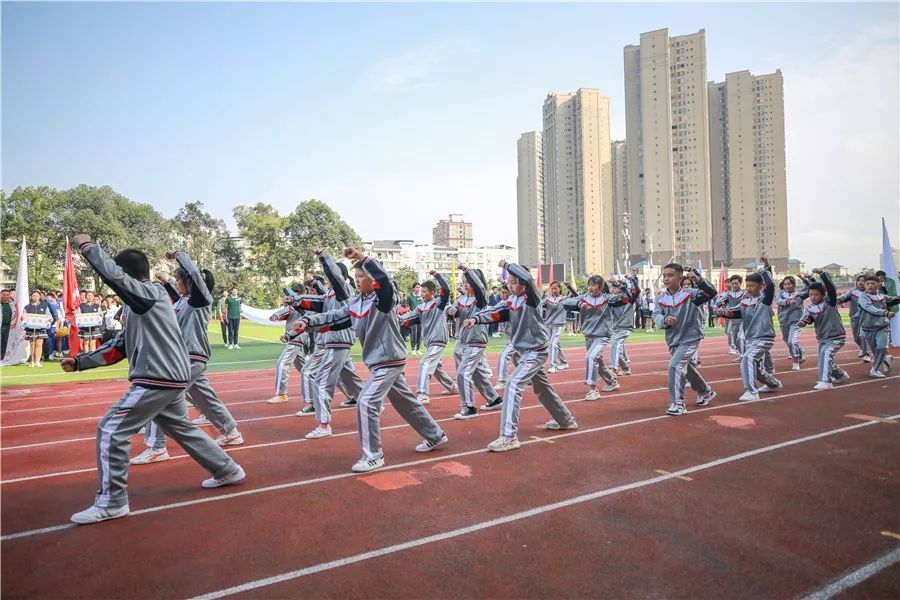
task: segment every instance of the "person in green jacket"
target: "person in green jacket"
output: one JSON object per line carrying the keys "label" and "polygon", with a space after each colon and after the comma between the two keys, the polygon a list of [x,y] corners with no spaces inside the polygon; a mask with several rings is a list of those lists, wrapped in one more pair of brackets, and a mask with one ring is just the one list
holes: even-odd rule
{"label": "person in green jacket", "polygon": [[[416,281],[407,297],[407,305],[410,312],[414,312],[418,306],[425,303],[421,295],[421,285]],[[417,355],[420,354],[421,340],[421,326],[417,323],[410,325],[410,341],[413,354]]]}
{"label": "person in green jacket", "polygon": [[12,320],[12,298],[11,291],[7,289],[3,289],[0,293],[0,305],[2,305],[2,338],[0,338],[0,360],[5,356],[8,343],[9,334]]}
{"label": "person in green jacket", "polygon": [[238,296],[238,292],[237,288],[232,288],[228,296],[225,297],[225,307],[227,319],[228,337],[226,349],[240,349],[239,343],[239,327],[241,315],[241,307],[242,299]]}

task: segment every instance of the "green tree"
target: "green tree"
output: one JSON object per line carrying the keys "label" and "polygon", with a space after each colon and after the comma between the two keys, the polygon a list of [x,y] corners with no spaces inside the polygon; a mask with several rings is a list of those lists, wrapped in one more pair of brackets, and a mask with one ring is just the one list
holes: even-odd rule
{"label": "green tree", "polygon": [[339,258],[341,251],[346,246],[360,247],[361,241],[356,231],[341,219],[340,215],[323,202],[313,199],[300,203],[292,213],[286,217],[285,231],[289,241],[292,255],[297,262],[295,266],[302,273],[306,274],[314,271],[318,263],[313,253],[318,247]]}
{"label": "green tree", "polygon": [[220,262],[217,258],[218,250],[229,237],[227,227],[222,219],[214,217],[205,210],[202,202],[197,201],[186,203],[171,220],[171,229],[176,249],[183,249],[189,253],[197,265],[207,266],[212,269]]}
{"label": "green tree", "polygon": [[60,216],[66,209],[68,200],[64,194],[51,187],[17,187],[9,196],[0,191],[0,211],[3,236],[2,259],[10,268],[11,276],[15,278],[18,268],[19,251],[21,239],[25,238],[29,256],[29,287],[48,289],[61,287],[59,276],[64,255],[65,237],[61,227]]}
{"label": "green tree", "polygon": [[264,298],[269,302],[275,301],[281,293],[281,279],[292,274],[292,270],[297,261],[296,256],[296,249],[291,248],[285,232],[286,218],[281,216],[270,204],[258,203],[252,206],[239,206],[232,210],[238,227],[239,235],[247,245],[247,253],[251,261],[257,284],[265,286],[266,290],[258,294],[252,289],[244,289],[245,296],[252,298]]}
{"label": "green tree", "polygon": [[410,292],[413,285],[417,280],[418,275],[416,271],[409,267],[402,267],[391,274],[392,278],[394,281],[402,298],[405,299]]}

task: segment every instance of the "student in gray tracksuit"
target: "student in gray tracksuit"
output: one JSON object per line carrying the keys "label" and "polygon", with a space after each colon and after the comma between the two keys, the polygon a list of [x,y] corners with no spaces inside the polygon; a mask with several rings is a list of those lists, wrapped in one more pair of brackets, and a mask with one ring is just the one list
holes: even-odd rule
{"label": "student in gray tracksuit", "polygon": [[[694,359],[699,350],[700,341],[705,337],[700,308],[717,295],[710,283],[688,266],[686,277],[685,270],[680,264],[672,263],[663,267],[662,276],[665,289],[657,295],[652,318],[656,327],[665,331],[666,342],[671,355],[668,367],[668,387],[670,403],[666,413],[673,416],[686,414],[684,391],[687,382],[698,395],[697,405],[705,406],[717,395],[700,374]],[[682,279],[688,279],[698,287],[682,287]]]}
{"label": "student in gray tracksuit", "polygon": [[380,429],[380,415],[383,402],[386,396],[396,410],[425,440],[415,448],[420,452],[428,452],[447,442],[447,436],[411,391],[403,374],[408,352],[400,331],[396,299],[390,278],[377,260],[365,256],[355,249],[346,248],[344,256],[355,261],[356,279],[359,295],[346,305],[325,313],[304,315],[294,327],[299,333],[310,327],[330,326],[331,331],[352,327],[362,346],[363,360],[371,373],[358,398],[358,431],[363,457],[351,468],[355,472],[367,472],[384,466]]}
{"label": "student in gray tracksuit", "polygon": [[842,305],[849,302],[849,316],[851,323],[851,330],[854,342],[859,347],[858,356],[865,362],[871,362],[871,351],[866,345],[866,341],[861,333],[860,324],[860,317],[858,304],[860,296],[865,293],[865,276],[861,275],[856,278],[856,286],[852,288],[837,298],[838,303]]}
{"label": "student in gray tracksuit", "polygon": [[244,471],[209,437],[189,420],[184,389],[190,384],[191,372],[188,351],[173,308],[163,287],[149,280],[149,262],[144,254],[136,250],[125,250],[112,259],[86,235],[78,235],[73,240],[85,259],[127,307],[123,331],[95,351],[60,361],[62,368],[69,373],[117,363],[127,356],[131,386],[99,422],[97,433],[97,469],[99,484],[94,504],[89,508],[72,516],[73,523],[86,524],[125,516],[129,513],[127,492],[128,456],[132,436],[153,419],[196,461],[213,475],[201,485],[208,488],[237,483],[245,477]]}
{"label": "student in gray tracksuit", "polygon": [[[565,298],[561,293],[562,287],[561,282],[553,281],[550,285],[548,294],[542,298],[541,303],[542,313],[550,333],[550,342],[549,372],[552,373],[569,368],[569,364],[565,357],[561,345],[561,339],[566,323],[567,312],[562,304]],[[578,295],[570,288],[570,298]]]}
{"label": "student in gray tracksuit", "polygon": [[[743,298],[746,296],[746,291],[742,288],[743,278],[739,275],[734,275],[729,278],[729,289],[719,294],[715,301],[716,308],[732,309],[738,306]],[[728,320],[726,323],[726,332],[729,348],[729,353],[734,354],[739,354],[743,352],[743,338],[741,322],[738,320]]]}
{"label": "student in gray tracksuit", "polygon": [[[782,384],[765,368],[764,360],[774,344],[774,331],[772,303],[775,295],[775,285],[767,267],[747,276],[748,294],[737,307],[730,309],[717,309],[717,315],[732,319],[741,319],[745,340],[745,349],[741,357],[741,373],[745,391],[738,399],[742,401],[757,400],[759,392],[770,392],[781,388]],[[756,387],[757,380],[766,385]]]}
{"label": "student in gray tracksuit", "polygon": [[[210,271],[201,272],[186,252],[167,252],[166,257],[177,261],[179,266],[175,274],[174,288],[166,275],[164,285],[171,298],[176,300],[173,306],[181,333],[188,352],[191,373],[185,399],[200,411],[202,417],[192,422],[197,425],[211,424],[221,433],[215,441],[221,446],[243,445],[243,438],[231,413],[214,391],[206,375],[206,369],[210,354],[208,332],[213,298],[210,291],[214,286],[214,277]],[[154,419],[146,427],[145,438],[146,450],[129,462],[136,465],[160,462],[169,459],[165,434]]]}
{"label": "student in gray tracksuit", "polygon": [[426,281],[421,285],[424,302],[399,318],[402,326],[420,325],[422,342],[426,349],[419,363],[417,379],[417,398],[423,404],[430,403],[429,386],[431,379],[434,375],[449,394],[457,393],[457,385],[444,369],[442,363],[442,357],[448,341],[447,319],[445,312],[450,296],[450,288],[444,277],[435,271],[431,271],[430,275],[437,281]]}
{"label": "student in gray tracksuit", "polygon": [[861,332],[866,341],[867,348],[872,352],[873,358],[870,373],[870,377],[881,378],[891,371],[893,359],[887,352],[890,341],[890,319],[894,317],[896,313],[888,309],[900,303],[900,296],[889,296],[878,291],[881,285],[877,277],[873,276],[867,276],[865,281],[866,293],[859,296],[860,324]]}
{"label": "student in gray tracksuit", "polygon": [[301,315],[301,311],[295,310],[292,306],[293,300],[305,291],[302,285],[296,283],[291,290],[285,289],[285,295],[282,307],[270,316],[270,320],[276,322],[283,321],[285,325],[285,334],[281,337],[285,345],[276,363],[275,379],[276,383],[275,395],[266,402],[270,404],[284,403],[289,401],[288,394],[288,383],[291,365],[302,375],[308,343],[308,335],[300,336],[293,336],[293,325]]}
{"label": "student in gray tracksuit", "polygon": [[[588,281],[588,293],[564,300],[563,305],[567,311],[580,312],[581,330],[584,336],[587,351],[585,361],[585,383],[589,388],[585,400],[595,400],[601,398],[596,388],[598,378],[602,377],[606,384],[602,391],[615,391],[620,387],[614,373],[605,366],[603,358],[604,349],[609,345],[612,334],[612,319],[610,308],[627,304],[632,302],[632,296],[623,291],[614,293],[604,293],[605,283],[601,276],[591,276]],[[636,281],[633,281],[632,287],[636,287]]]}
{"label": "student in gray tracksuit", "polygon": [[517,435],[520,404],[526,387],[530,381],[538,398],[554,419],[545,424],[548,429],[577,429],[577,422],[550,383],[544,368],[549,352],[549,332],[543,318],[540,306],[540,293],[528,270],[517,264],[501,261],[500,265],[509,272],[511,294],[505,306],[501,305],[478,313],[463,323],[466,328],[498,322],[509,321],[508,330],[511,342],[521,358],[507,384],[501,414],[500,437],[487,446],[490,451],[500,452],[520,448]]}
{"label": "student in gray tracksuit", "polygon": [[460,411],[454,417],[463,420],[478,417],[475,400],[476,387],[486,401],[485,408],[493,408],[499,405],[502,400],[491,384],[491,372],[485,357],[485,350],[488,338],[488,325],[480,325],[470,328],[461,327],[463,322],[488,305],[481,273],[475,269],[468,269],[459,264],[459,269],[463,271],[466,294],[459,297],[455,305],[448,308],[448,314],[457,320],[458,339],[454,354],[457,370],[457,385],[460,397]]}
{"label": "student in gray tracksuit", "polygon": [[[610,345],[610,367],[615,374],[631,375],[630,360],[625,347],[625,341],[631,334],[634,324],[634,315],[635,305],[640,293],[635,278],[633,285],[626,292],[631,296],[631,302],[610,308],[610,314],[612,322],[612,333]],[[612,283],[618,291],[622,291],[627,282],[617,282]]]}
{"label": "student in gray tracksuit", "polygon": [[786,276],[779,285],[780,290],[775,294],[774,301],[778,308],[779,323],[783,339],[788,349],[789,357],[793,360],[792,369],[799,370],[802,363],[806,361],[803,349],[799,342],[800,330],[797,324],[804,312],[804,302],[809,296],[808,287],[811,282],[807,278],[801,277],[806,287],[802,290],[796,290],[796,279],[792,276]]}
{"label": "student in gray tracksuit", "polygon": [[834,355],[845,345],[846,334],[840,314],[837,308],[838,299],[835,288],[828,274],[820,270],[815,270],[821,275],[822,283],[808,281],[807,289],[811,303],[804,311],[803,315],[797,323],[797,327],[804,327],[813,323],[818,343],[818,378],[814,390],[833,389],[833,384],[849,380],[849,375],[835,363]]}
{"label": "student in gray tracksuit", "polygon": [[[331,407],[335,390],[339,383],[347,398],[357,398],[362,389],[363,381],[356,373],[349,361],[350,350],[356,338],[351,328],[337,329],[323,327],[319,342],[323,349],[320,368],[315,376],[314,408],[318,424],[316,428],[306,436],[307,440],[331,436]],[[347,281],[349,274],[325,252],[317,251],[318,257],[331,287],[322,298],[321,304],[316,303],[308,309],[314,312],[329,312],[345,306],[349,301],[353,290]]]}

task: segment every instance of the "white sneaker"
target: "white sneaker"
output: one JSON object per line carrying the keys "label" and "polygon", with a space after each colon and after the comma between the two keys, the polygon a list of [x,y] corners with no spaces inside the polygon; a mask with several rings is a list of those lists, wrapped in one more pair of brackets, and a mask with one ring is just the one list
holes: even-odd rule
{"label": "white sneaker", "polygon": [[681,405],[673,403],[672,402],[666,411],[666,414],[672,416],[679,416],[683,415],[687,413],[686,407],[682,403]]}
{"label": "white sneaker", "polygon": [[487,446],[488,450],[492,452],[504,452],[520,448],[520,443],[517,437],[509,437],[500,435],[501,436]]}
{"label": "white sneaker", "polygon": [[885,357],[883,365],[883,373],[888,374],[891,372],[893,364],[893,356],[888,353]]}
{"label": "white sneaker", "polygon": [[242,445],[244,442],[242,435],[236,428],[227,434],[222,434],[217,437],[215,441],[219,446],[233,446]]}
{"label": "white sneaker", "polygon": [[368,472],[384,467],[385,461],[384,463],[383,453],[377,457],[370,459],[366,458],[365,456],[361,458],[351,467],[351,471],[359,473]]}
{"label": "white sneaker", "polygon": [[842,371],[842,375],[839,377],[833,379],[833,383],[842,383],[849,380],[850,376],[846,371]]}
{"label": "white sneaker", "polygon": [[887,377],[881,372],[873,369],[869,371],[869,376],[873,378],[883,378]]}
{"label": "white sneaker", "polygon": [[833,384],[829,382],[818,382],[814,385],[813,390],[829,390],[834,388]]}
{"label": "white sneaker", "polygon": [[598,400],[601,398],[600,393],[595,389],[591,389],[586,395],[584,399],[584,400],[589,401]]}
{"label": "white sneaker", "polygon": [[793,362],[791,367],[792,371],[800,371],[800,363],[798,362]]}
{"label": "white sneaker", "polygon": [[708,391],[700,395],[695,403],[699,406],[705,406],[709,404],[717,395],[716,391],[709,389]]}
{"label": "white sneaker", "polygon": [[210,425],[211,424],[207,417],[204,415],[200,415],[200,416],[192,420],[192,424],[200,426],[206,425]]}
{"label": "white sneaker", "polygon": [[783,384],[779,381],[776,380],[776,385],[768,385],[758,388],[758,393],[771,393],[779,390],[783,388]]}
{"label": "white sneaker", "polygon": [[734,355],[738,354],[738,353],[737,349],[733,348],[730,348],[728,352],[730,354]]}
{"label": "white sneaker", "polygon": [[498,382],[494,387],[493,389],[496,391],[503,391],[505,387],[505,385],[504,383]]}
{"label": "white sneaker", "polygon": [[333,434],[332,429],[329,424],[324,426],[320,424],[305,436],[306,439],[317,439],[331,436]]}
{"label": "white sneaker", "polygon": [[553,366],[549,368],[547,372],[551,374],[556,373],[558,369],[554,366]]}
{"label": "white sneaker", "polygon": [[603,392],[611,392],[619,390],[621,386],[618,382],[612,382],[614,383],[609,383],[604,386],[601,390]]}
{"label": "white sneaker", "polygon": [[419,395],[418,399],[421,404],[424,405],[428,405],[430,402],[430,397],[427,395]]}
{"label": "white sneaker", "polygon": [[92,506],[71,516],[70,520],[74,523],[83,525],[97,523],[103,521],[124,517],[128,515],[131,510],[127,504],[120,507],[114,507],[104,508]]}
{"label": "white sneaker", "polygon": [[237,344],[236,343],[233,347],[233,349],[240,349],[241,347]]}
{"label": "white sneaker", "polygon": [[425,440],[416,446],[415,450],[420,453],[429,452],[439,447],[448,443],[448,438],[446,434],[443,434],[439,440],[433,441]]}
{"label": "white sneaker", "polygon": [[233,345],[229,345],[231,344],[225,346],[226,350],[231,350],[233,349]]}
{"label": "white sneaker", "polygon": [[740,401],[754,401],[759,400],[759,394],[751,391],[747,390],[737,399]]}
{"label": "white sneaker", "polygon": [[870,363],[872,362],[872,358],[870,355],[866,354],[861,357],[861,360],[866,363]]}
{"label": "white sneaker", "polygon": [[448,390],[446,390],[441,394],[444,395],[454,395],[458,394],[458,386],[454,385]]}
{"label": "white sneaker", "polygon": [[203,488],[207,488],[209,489],[236,484],[245,479],[246,474],[240,465],[237,465],[237,470],[234,474],[226,476],[220,479],[214,478],[214,477],[204,480],[201,484]]}
{"label": "white sneaker", "polygon": [[545,428],[549,430],[578,430],[578,425],[574,418],[569,421],[569,422],[562,425],[555,420],[550,420],[545,424]]}
{"label": "white sneaker", "polygon": [[171,459],[166,448],[155,450],[151,448],[147,448],[140,454],[130,459],[128,464],[135,465],[149,464],[152,463],[161,462]]}

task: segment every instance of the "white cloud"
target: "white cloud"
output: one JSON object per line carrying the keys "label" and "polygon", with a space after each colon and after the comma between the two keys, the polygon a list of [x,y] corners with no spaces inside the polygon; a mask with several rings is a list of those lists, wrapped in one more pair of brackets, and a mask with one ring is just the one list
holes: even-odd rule
{"label": "white cloud", "polygon": [[881,248],[880,218],[885,216],[895,247],[898,240],[898,165],[900,161],[898,146],[898,89],[900,82],[896,23],[886,23],[861,32],[838,43],[815,62],[786,66],[784,74],[789,227],[791,254],[814,266],[836,261],[853,269],[875,265]]}
{"label": "white cloud", "polygon": [[471,43],[461,40],[444,40],[446,41],[426,45],[395,56],[384,58],[374,63],[364,75],[363,80],[366,87],[382,93],[402,92],[418,88],[430,88],[439,85],[441,76],[453,63],[461,58],[476,54],[476,48]]}

